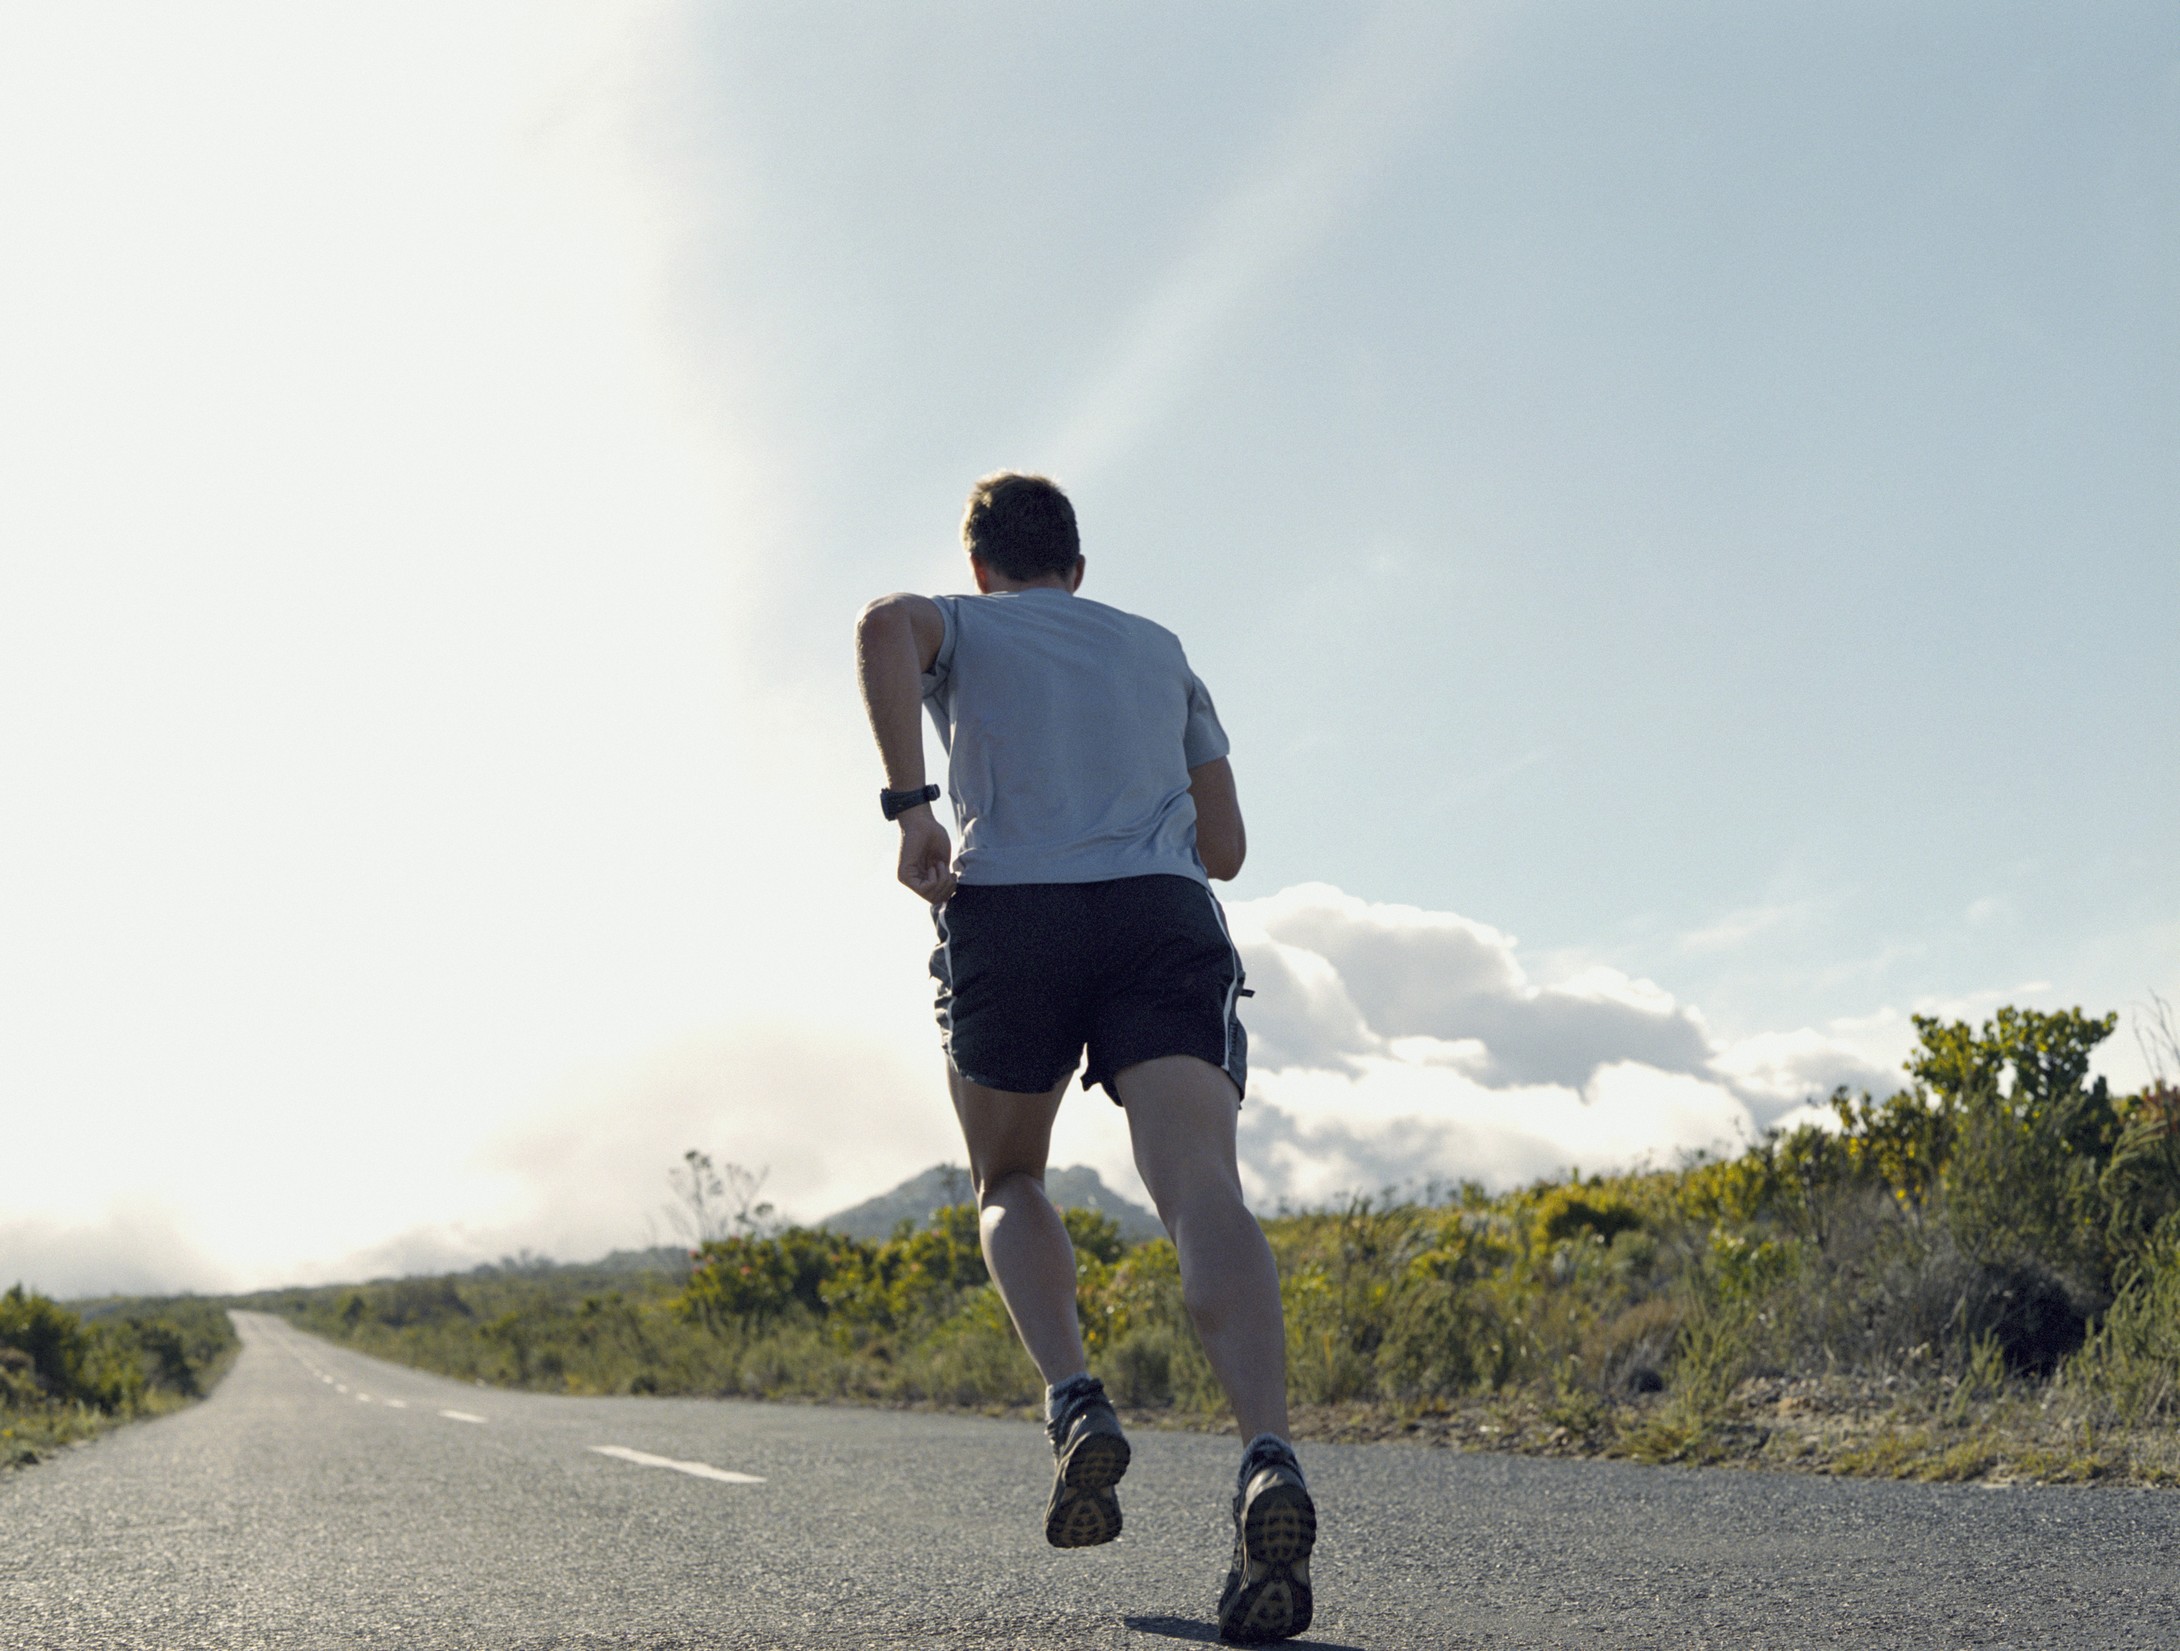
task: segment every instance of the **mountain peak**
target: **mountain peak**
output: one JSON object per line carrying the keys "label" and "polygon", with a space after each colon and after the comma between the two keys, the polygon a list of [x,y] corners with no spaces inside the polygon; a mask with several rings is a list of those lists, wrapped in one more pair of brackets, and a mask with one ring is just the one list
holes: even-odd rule
{"label": "mountain peak", "polygon": [[[844,1235],[873,1240],[888,1238],[904,1219],[921,1228],[939,1208],[973,1201],[973,1191],[967,1169],[955,1164],[938,1164],[907,1179],[889,1191],[821,1219],[816,1225]],[[1046,1189],[1056,1208],[1088,1208],[1114,1219],[1128,1243],[1163,1237],[1166,1232],[1154,1214],[1111,1190],[1093,1168],[1079,1165],[1047,1170]]]}

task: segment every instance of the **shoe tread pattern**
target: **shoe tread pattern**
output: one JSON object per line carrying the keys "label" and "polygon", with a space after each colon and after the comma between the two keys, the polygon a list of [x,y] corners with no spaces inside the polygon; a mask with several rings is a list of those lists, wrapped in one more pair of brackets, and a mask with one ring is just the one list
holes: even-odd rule
{"label": "shoe tread pattern", "polygon": [[1045,1526],[1048,1544],[1062,1549],[1095,1546],[1115,1540],[1122,1530],[1122,1514],[1113,1488],[1125,1474],[1132,1453],[1126,1439],[1118,1434],[1091,1432],[1079,1439],[1060,1463]]}
{"label": "shoe tread pattern", "polygon": [[1261,1476],[1252,1485],[1241,1516],[1236,1558],[1219,1614],[1220,1636],[1231,1643],[1260,1644],[1290,1638],[1307,1630],[1313,1615],[1313,1596],[1308,1572],[1316,1534],[1316,1512],[1307,1490],[1297,1478],[1275,1472]]}

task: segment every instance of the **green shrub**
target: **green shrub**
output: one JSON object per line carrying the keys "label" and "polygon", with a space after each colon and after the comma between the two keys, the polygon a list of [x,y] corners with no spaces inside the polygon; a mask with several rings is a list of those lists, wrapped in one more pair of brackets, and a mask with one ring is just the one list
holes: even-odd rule
{"label": "green shrub", "polygon": [[1645,1219],[1624,1194],[1605,1187],[1600,1177],[1589,1183],[1574,1182],[1546,1188],[1537,1202],[1533,1218],[1533,1248],[1546,1252],[1558,1244],[1583,1242],[1607,1245],[1620,1233],[1641,1228]]}
{"label": "green shrub", "polygon": [[83,1405],[111,1417],[132,1414],[154,1395],[192,1398],[202,1393],[207,1377],[237,1345],[224,1311],[204,1302],[102,1303],[80,1314],[18,1284],[0,1296],[0,1403],[15,1409],[38,1405]]}
{"label": "green shrub", "polygon": [[2119,1134],[2098,1186],[2107,1213],[2108,1249],[2119,1257],[2139,1254],[2162,1223],[2180,1214],[2180,1088],[2161,1080],[2118,1105]]}
{"label": "green shrub", "polygon": [[78,1317],[47,1297],[28,1292],[19,1283],[0,1297],[0,1345],[14,1350],[27,1364],[27,1376],[41,1400],[91,1403],[103,1409],[113,1409],[102,1369],[97,1371],[94,1345]]}
{"label": "green shrub", "polygon": [[1664,1373],[1671,1365],[1688,1312],[1684,1303],[1662,1296],[1652,1296],[1637,1301],[1598,1321],[1583,1338],[1577,1353],[1577,1367],[1590,1384],[1600,1392],[1633,1395],[1659,1391],[1665,1384]]}
{"label": "green shrub", "polygon": [[204,1394],[238,1347],[224,1308],[195,1299],[101,1301],[75,1311],[18,1285],[0,1296],[0,1468],[36,1460],[44,1450],[89,1437],[116,1423],[160,1412]]}
{"label": "green shrub", "polygon": [[1108,1266],[1117,1263],[1128,1247],[1116,1220],[1098,1211],[1080,1207],[1070,1207],[1060,1213],[1079,1262],[1086,1259]]}
{"label": "green shrub", "polygon": [[2180,1417],[2180,1217],[2168,1217],[2132,1268],[2116,1300],[2065,1373],[2075,1396],[2127,1423],[2140,1424]]}
{"label": "green shrub", "polygon": [[808,1313],[821,1314],[826,1310],[825,1292],[836,1276],[849,1267],[867,1268],[873,1247],[823,1230],[790,1228],[771,1238],[738,1235],[707,1242],[699,1251],[676,1305],[686,1315],[716,1326],[732,1323],[748,1329],[776,1319],[798,1305]]}
{"label": "green shrub", "polygon": [[1043,1382],[1023,1349],[996,1291],[984,1288],[971,1294],[958,1312],[938,1323],[930,1332],[907,1346],[896,1359],[894,1379],[901,1396],[956,1405],[1026,1404],[1043,1398]]}
{"label": "green shrub", "polygon": [[1077,1295],[1091,1367],[1123,1403],[1138,1405],[1174,1404],[1197,1411],[1224,1404],[1209,1365],[1194,1334],[1183,1299],[1177,1252],[1169,1240],[1160,1239],[1136,1246],[1109,1268],[1096,1270]]}
{"label": "green shrub", "polygon": [[846,1345],[872,1333],[911,1331],[944,1318],[957,1306],[963,1293],[989,1283],[981,1249],[977,1212],[973,1206],[957,1205],[938,1210],[924,1230],[905,1231],[877,1246],[857,1245],[843,1251],[839,1263],[817,1292],[826,1316]]}

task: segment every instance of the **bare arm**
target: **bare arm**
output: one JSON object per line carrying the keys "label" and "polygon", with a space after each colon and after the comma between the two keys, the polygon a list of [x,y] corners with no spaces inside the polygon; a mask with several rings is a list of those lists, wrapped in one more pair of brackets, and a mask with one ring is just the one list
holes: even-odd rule
{"label": "bare arm", "polygon": [[1191,794],[1196,810],[1196,834],[1198,854],[1209,877],[1228,881],[1240,872],[1246,853],[1246,837],[1233,774],[1228,759],[1221,757],[1190,770]]}
{"label": "bare arm", "polygon": [[[857,667],[863,699],[880,752],[888,790],[913,790],[925,785],[920,678],[932,665],[944,640],[944,620],[936,604],[923,596],[896,594],[878,599],[863,610],[857,625]],[[903,838],[897,874],[902,884],[933,904],[948,898],[954,886],[950,839],[927,803],[898,816]]]}

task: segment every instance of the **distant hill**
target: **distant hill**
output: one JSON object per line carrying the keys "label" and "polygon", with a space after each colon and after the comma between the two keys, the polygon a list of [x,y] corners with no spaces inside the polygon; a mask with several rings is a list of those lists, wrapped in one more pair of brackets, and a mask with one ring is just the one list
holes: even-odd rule
{"label": "distant hill", "polygon": [[[821,1219],[816,1225],[844,1235],[867,1239],[885,1239],[905,1220],[922,1227],[939,1207],[973,1201],[969,1176],[962,1166],[941,1164],[913,1176],[890,1191]],[[1046,1188],[1055,1206],[1088,1208],[1113,1218],[1130,1243],[1167,1236],[1155,1215],[1109,1189],[1093,1168],[1079,1165],[1047,1171]]]}
{"label": "distant hill", "polygon": [[[572,1275],[599,1282],[618,1281],[652,1273],[678,1279],[689,1272],[690,1252],[685,1245],[671,1244],[640,1249],[620,1249],[593,1261],[565,1262],[527,1250],[478,1264],[461,1273],[405,1275],[484,1278],[505,1277],[528,1277],[539,1278]],[[375,1283],[391,1282],[401,1275],[388,1275],[368,1281]]]}

